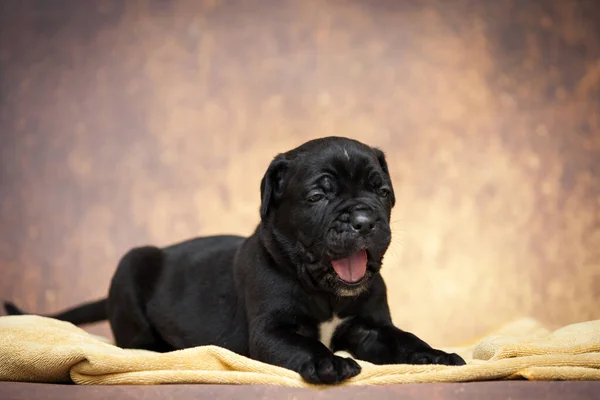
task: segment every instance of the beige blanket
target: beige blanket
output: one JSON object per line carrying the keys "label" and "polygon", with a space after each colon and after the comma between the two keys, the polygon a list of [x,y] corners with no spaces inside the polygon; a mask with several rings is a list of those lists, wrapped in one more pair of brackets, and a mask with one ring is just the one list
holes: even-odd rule
{"label": "beige blanket", "polygon": [[[0,316],[0,380],[38,382],[74,382],[78,384],[146,384],[179,383],[266,384],[300,387],[309,387],[298,374],[289,370],[255,361],[214,346],[199,347],[162,354],[146,351],[121,349],[91,335],[69,323],[37,316]],[[396,365],[376,366],[359,360],[363,368],[362,373],[343,384],[347,385],[370,385],[425,382],[450,382],[523,378],[534,380],[600,380],[600,320],[570,325],[550,333],[534,320],[524,319],[511,324],[467,347],[447,349],[459,353],[469,365],[457,367],[433,365]]]}

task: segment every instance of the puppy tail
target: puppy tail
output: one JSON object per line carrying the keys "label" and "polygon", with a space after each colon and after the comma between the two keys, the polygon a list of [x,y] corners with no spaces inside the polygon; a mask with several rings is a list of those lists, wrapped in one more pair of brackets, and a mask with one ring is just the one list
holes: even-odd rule
{"label": "puppy tail", "polygon": [[[76,325],[81,325],[93,323],[108,319],[107,304],[107,298],[95,301],[86,303],[59,313],[45,316],[72,323]],[[13,302],[6,301],[4,303],[4,307],[8,315],[23,315],[30,314],[18,308]]]}
{"label": "puppy tail", "polygon": [[17,307],[14,303],[7,301],[4,302],[4,307],[7,314],[8,315],[21,315],[25,314],[24,312]]}

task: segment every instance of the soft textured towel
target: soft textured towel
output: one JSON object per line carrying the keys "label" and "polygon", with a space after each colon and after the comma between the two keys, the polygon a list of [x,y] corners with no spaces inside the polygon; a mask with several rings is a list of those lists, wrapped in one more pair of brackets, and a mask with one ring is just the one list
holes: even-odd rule
{"label": "soft textured towel", "polygon": [[[0,316],[0,380],[39,382],[74,382],[80,384],[152,384],[175,383],[266,384],[300,387],[311,387],[298,374],[289,370],[255,361],[215,346],[206,346],[160,354],[148,351],[120,349],[96,337],[69,323],[38,316]],[[428,382],[450,382],[524,378],[534,380],[600,380],[600,320],[574,324],[550,333],[534,320],[524,319],[507,326],[468,347],[447,349],[458,353],[466,359],[468,365],[457,367],[434,365],[394,365],[376,366],[359,360],[363,368],[361,374],[347,381],[343,385],[365,385]]]}

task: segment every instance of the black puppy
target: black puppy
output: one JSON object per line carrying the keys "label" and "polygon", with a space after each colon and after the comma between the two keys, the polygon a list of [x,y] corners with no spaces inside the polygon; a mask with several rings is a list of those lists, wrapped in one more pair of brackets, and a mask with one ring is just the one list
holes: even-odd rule
{"label": "black puppy", "polygon": [[[461,365],[465,363],[459,356],[434,349],[412,334],[399,329],[392,324],[384,281],[379,273],[383,257],[391,241],[389,222],[395,198],[384,154],[379,150],[347,138],[330,137],[310,141],[295,149],[275,157],[261,182],[261,221],[253,235],[247,238],[232,236],[217,236],[194,239],[165,248],[143,247],[131,250],[121,260],[110,287],[108,298],[69,310],[52,317],[80,324],[109,319],[118,347],[154,350],[161,352],[204,345],[217,345],[249,357],[296,371],[307,381],[313,383],[336,383],[359,374],[361,368],[354,360],[335,356],[333,352],[344,349],[357,358],[377,364],[403,363]],[[13,304],[5,303],[9,314],[21,313]]]}

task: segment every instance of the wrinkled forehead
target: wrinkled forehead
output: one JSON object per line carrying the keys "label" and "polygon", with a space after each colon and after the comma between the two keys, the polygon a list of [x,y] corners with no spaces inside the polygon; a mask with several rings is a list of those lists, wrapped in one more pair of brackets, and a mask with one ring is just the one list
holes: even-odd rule
{"label": "wrinkled forehead", "polygon": [[344,180],[348,179],[354,181],[366,180],[374,174],[379,174],[383,171],[373,152],[349,147],[336,147],[338,146],[325,149],[319,152],[311,152],[304,154],[302,162],[298,163],[298,168],[295,175],[299,179],[308,183],[321,177],[326,174],[337,180]]}

